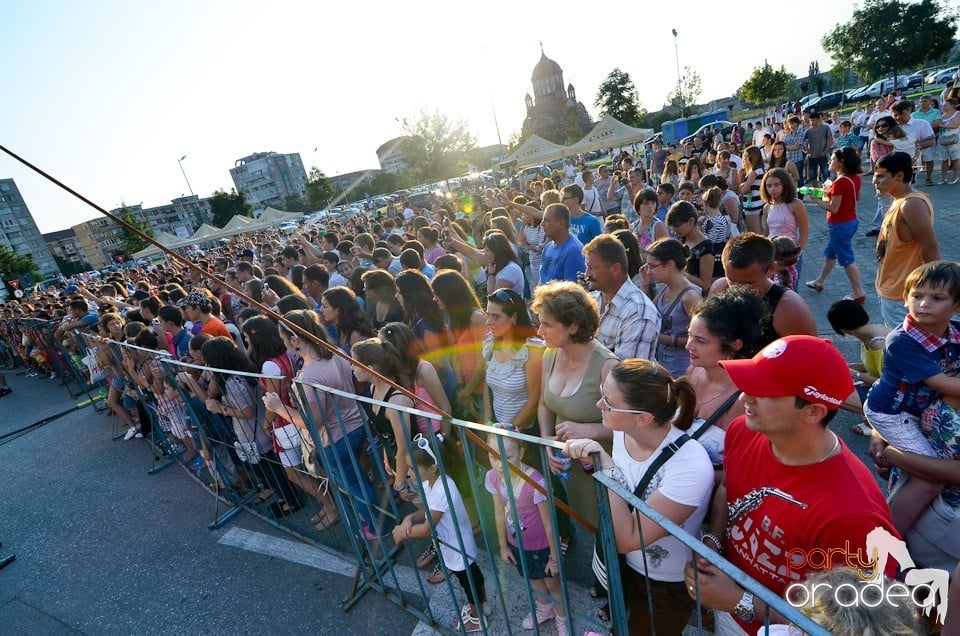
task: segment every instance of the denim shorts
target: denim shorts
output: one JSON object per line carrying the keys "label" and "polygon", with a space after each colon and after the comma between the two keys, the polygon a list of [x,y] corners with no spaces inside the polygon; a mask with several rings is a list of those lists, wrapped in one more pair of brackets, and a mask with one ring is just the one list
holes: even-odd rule
{"label": "denim shorts", "polygon": [[110,387],[116,390],[121,391],[125,388],[125,382],[122,376],[113,376],[110,381]]}
{"label": "denim shorts", "polygon": [[538,550],[525,550],[521,551],[517,546],[510,544],[510,548],[516,561],[516,566],[521,576],[524,576],[523,563],[524,558],[526,562],[527,571],[526,576],[531,580],[539,580],[548,578],[545,571],[550,555],[549,547]]}
{"label": "denim shorts", "polygon": [[852,220],[840,223],[827,223],[829,236],[828,242],[824,249],[824,255],[826,259],[837,260],[842,268],[855,263],[855,254],[852,245],[852,238],[856,233],[859,222],[857,218]]}

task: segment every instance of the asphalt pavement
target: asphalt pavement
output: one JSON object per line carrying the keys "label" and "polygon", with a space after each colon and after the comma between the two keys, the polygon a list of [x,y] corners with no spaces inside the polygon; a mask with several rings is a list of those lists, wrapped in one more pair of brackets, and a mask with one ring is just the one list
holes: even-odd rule
{"label": "asphalt pavement", "polygon": [[150,476],[154,456],[142,441],[111,441],[112,420],[89,407],[72,412],[22,436],[3,436],[76,404],[56,381],[6,373],[14,392],[0,401],[0,555],[16,552],[16,560],[0,572],[0,632],[7,634],[230,634],[343,633],[410,634],[418,622],[381,596],[370,592],[348,613],[339,606],[350,590],[353,570],[323,552],[303,544],[244,512],[224,528],[211,531],[206,526],[214,519],[214,500],[177,465]]}

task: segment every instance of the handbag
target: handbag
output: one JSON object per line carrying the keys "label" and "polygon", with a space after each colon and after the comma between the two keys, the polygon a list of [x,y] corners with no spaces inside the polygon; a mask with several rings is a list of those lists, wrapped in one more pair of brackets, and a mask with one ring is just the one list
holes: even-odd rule
{"label": "handbag", "polygon": [[938,140],[939,144],[943,146],[950,146],[956,144],[960,138],[960,129],[953,129],[948,132],[942,132]]}
{"label": "handbag", "polygon": [[[661,451],[653,462],[647,469],[634,490],[633,494],[638,498],[642,499],[647,487],[660,468],[691,438],[687,435],[683,434],[665,447]],[[607,570],[602,551],[598,551],[595,543],[591,567],[597,580],[603,588],[609,590],[609,584]],[[628,504],[632,513],[634,507]]]}
{"label": "handbag", "polygon": [[98,383],[106,378],[106,371],[98,362],[96,354],[96,350],[89,353],[80,360],[87,368],[90,376],[89,381],[92,384]]}

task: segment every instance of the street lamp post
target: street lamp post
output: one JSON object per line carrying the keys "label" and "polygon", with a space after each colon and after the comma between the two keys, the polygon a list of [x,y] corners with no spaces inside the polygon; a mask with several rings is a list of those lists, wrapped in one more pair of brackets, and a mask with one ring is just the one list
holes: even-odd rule
{"label": "street lamp post", "polygon": [[183,160],[187,158],[187,154],[178,159],[178,164],[180,168],[186,183],[191,196],[195,196],[191,186],[184,169],[182,163]]}
{"label": "street lamp post", "polygon": [[680,104],[681,119],[685,117],[685,107],[682,92],[680,67],[679,62],[679,58],[677,38],[678,34],[677,30],[672,28],[672,34],[674,38],[677,73],[677,97]]}

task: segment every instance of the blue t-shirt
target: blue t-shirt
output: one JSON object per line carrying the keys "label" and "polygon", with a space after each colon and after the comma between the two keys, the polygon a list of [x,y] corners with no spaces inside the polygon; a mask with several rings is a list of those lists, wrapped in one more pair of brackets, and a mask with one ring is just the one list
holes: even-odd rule
{"label": "blue t-shirt", "polygon": [[95,314],[89,313],[78,319],[84,324],[85,327],[96,325],[99,321],[99,317]]}
{"label": "blue t-shirt", "polygon": [[541,285],[555,280],[577,282],[577,274],[585,270],[585,260],[582,253],[583,245],[572,233],[559,247],[551,240],[543,250],[541,260],[540,275]]}
{"label": "blue t-shirt", "polygon": [[578,218],[570,217],[570,234],[576,237],[583,246],[595,237],[602,233],[602,227],[598,218],[589,213],[585,213]]}
{"label": "blue t-shirt", "polygon": [[[927,386],[923,381],[942,373],[956,377],[960,368],[960,345],[948,343],[932,352],[927,351],[921,343],[905,332],[901,324],[887,335],[881,376],[871,389],[867,399],[867,404],[871,410],[879,413],[894,414],[904,412],[919,417],[923,411],[941,397],[940,393]],[[960,321],[951,321],[955,327],[960,327]]]}

